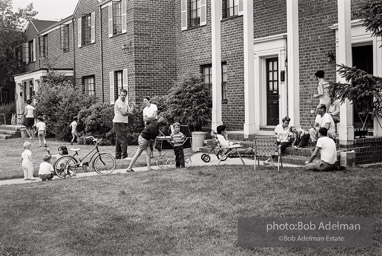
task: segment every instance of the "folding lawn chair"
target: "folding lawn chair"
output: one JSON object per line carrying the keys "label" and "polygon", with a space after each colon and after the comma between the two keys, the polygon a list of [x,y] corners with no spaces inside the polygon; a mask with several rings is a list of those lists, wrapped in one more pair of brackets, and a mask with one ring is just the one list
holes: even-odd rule
{"label": "folding lawn chair", "polygon": [[245,164],[245,163],[241,156],[239,151],[238,149],[243,147],[239,144],[234,144],[228,147],[224,147],[219,144],[219,141],[218,143],[219,148],[220,146],[220,151],[218,152],[222,152],[218,155],[220,156],[218,164],[219,165],[221,161],[225,161],[229,157],[237,154],[238,155],[240,159],[244,166]]}
{"label": "folding lawn chair", "polygon": [[280,167],[282,167],[282,158],[280,146],[277,143],[277,137],[275,136],[256,136],[254,140],[254,170],[256,170],[256,163],[261,170],[260,162],[260,158],[262,159],[266,159],[270,158],[272,167],[274,167],[275,163],[274,157],[275,158],[277,158],[277,167],[278,171],[280,171]]}

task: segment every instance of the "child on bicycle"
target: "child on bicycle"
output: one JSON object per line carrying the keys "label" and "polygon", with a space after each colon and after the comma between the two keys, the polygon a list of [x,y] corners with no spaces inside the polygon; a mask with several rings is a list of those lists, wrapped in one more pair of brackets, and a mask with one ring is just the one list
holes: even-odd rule
{"label": "child on bicycle", "polygon": [[53,180],[52,179],[54,175],[54,171],[53,167],[50,162],[51,162],[51,155],[47,154],[46,153],[43,157],[43,161],[40,165],[39,171],[38,174],[42,181],[51,180]]}
{"label": "child on bicycle", "polygon": [[186,138],[184,134],[181,132],[180,131],[180,123],[177,122],[173,124],[173,130],[171,134],[171,142],[173,143],[173,147],[176,160],[176,168],[185,168],[185,164],[183,146],[184,142]]}

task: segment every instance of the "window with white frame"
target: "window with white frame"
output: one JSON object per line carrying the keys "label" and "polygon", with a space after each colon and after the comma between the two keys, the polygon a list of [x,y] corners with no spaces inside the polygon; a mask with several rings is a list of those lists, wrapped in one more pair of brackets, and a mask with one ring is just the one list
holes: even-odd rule
{"label": "window with white frame", "polygon": [[115,100],[117,100],[118,97],[121,89],[126,89],[128,92],[128,74],[127,69],[122,69],[124,70],[113,71],[109,72],[110,88],[110,104],[114,104]]}
{"label": "window with white frame", "polygon": [[128,32],[127,31],[127,0],[114,0],[116,1],[112,1],[108,8],[108,31],[109,37],[112,37],[119,34]]}
{"label": "window with white frame", "polygon": [[40,57],[47,57],[48,53],[48,35],[44,35],[41,37],[39,37],[40,54]]}
{"label": "window with white frame", "polygon": [[228,79],[227,74],[227,65],[226,63],[222,63],[222,103],[227,103],[227,83]]}
{"label": "window with white frame", "polygon": [[68,52],[69,50],[69,24],[67,24],[62,26],[61,27],[61,48],[63,52]]}
{"label": "window with white frame", "polygon": [[82,45],[87,45],[91,43],[91,15],[89,14],[82,17]]}
{"label": "window with white frame", "polygon": [[86,94],[90,96],[95,96],[95,76],[89,76],[87,77],[83,77],[83,83],[85,91]]}
{"label": "window with white frame", "polygon": [[187,30],[185,29],[206,25],[207,11],[207,1],[205,0],[181,0],[181,26],[182,30]]}
{"label": "window with white frame", "polygon": [[[222,72],[221,76],[222,82],[221,86],[222,92],[222,103],[227,103],[227,83],[228,79],[227,74],[227,64],[224,62],[223,62],[221,68],[222,66]],[[206,84],[212,89],[212,65],[210,64],[206,64],[208,65],[202,65],[201,68],[202,75],[203,81]]]}
{"label": "window with white frame", "polygon": [[116,35],[122,33],[122,17],[121,2],[112,2],[112,6],[113,24],[113,35]]}

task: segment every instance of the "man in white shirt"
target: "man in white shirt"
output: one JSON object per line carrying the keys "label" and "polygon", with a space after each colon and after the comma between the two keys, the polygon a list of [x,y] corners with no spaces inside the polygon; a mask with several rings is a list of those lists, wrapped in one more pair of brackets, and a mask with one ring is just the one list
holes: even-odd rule
{"label": "man in white shirt", "polygon": [[[337,159],[337,154],[335,142],[331,139],[327,137],[327,132],[328,132],[326,128],[323,127],[319,129],[318,135],[319,137],[314,151],[311,156],[309,160],[305,162],[304,170],[323,171],[329,171],[337,169],[336,165]],[[320,151],[321,159],[317,162],[313,162],[318,153]]]}
{"label": "man in white shirt", "polygon": [[336,138],[335,131],[335,125],[333,119],[330,114],[326,113],[326,106],[322,103],[317,109],[317,116],[316,116],[314,128],[311,128],[309,131],[312,142],[314,142],[317,140],[318,130],[321,128],[326,128],[328,132],[327,133],[330,138],[334,139]]}
{"label": "man in white shirt", "polygon": [[132,113],[134,106],[130,107],[126,99],[127,95],[127,90],[123,88],[120,92],[120,97],[116,101],[114,105],[114,112],[113,125],[116,136],[116,159],[127,158],[128,154],[127,155],[127,151],[128,143],[127,145],[128,137],[128,115]]}
{"label": "man in white shirt", "polygon": [[[146,123],[151,121],[152,120],[158,119],[158,112],[157,107],[156,105],[151,103],[150,97],[146,96],[143,100],[145,107],[143,110],[143,119],[146,126]],[[153,157],[153,143],[150,143],[151,155],[152,159]]]}

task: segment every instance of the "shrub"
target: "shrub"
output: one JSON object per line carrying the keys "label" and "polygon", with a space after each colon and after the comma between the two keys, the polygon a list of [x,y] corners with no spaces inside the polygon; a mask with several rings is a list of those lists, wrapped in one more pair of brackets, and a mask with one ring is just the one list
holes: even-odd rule
{"label": "shrub", "polygon": [[[0,106],[0,114],[4,114],[5,114],[6,122],[6,124],[10,124],[11,123],[12,115],[16,113],[16,106],[15,102],[7,104],[1,105]],[[4,120],[3,116],[1,115],[0,118],[0,124],[3,124]]]}
{"label": "shrub", "polygon": [[211,111],[212,105],[211,92],[208,85],[205,84],[199,76],[190,75],[186,75],[183,79],[173,87],[170,90],[164,105],[168,107],[167,108],[163,115],[172,123],[176,121],[193,128],[194,131],[200,131],[202,127],[210,122],[212,113]]}
{"label": "shrub", "polygon": [[102,103],[97,103],[88,108],[84,108],[79,111],[78,116],[78,124],[79,122],[78,128],[79,132],[83,132],[87,136],[91,135],[95,137],[99,137],[106,138],[106,134],[112,130],[113,126],[112,120],[114,113],[114,108],[110,104]]}
{"label": "shrub", "polygon": [[95,100],[94,98],[84,94],[80,88],[75,88],[73,85],[71,80],[64,80],[54,81],[51,79],[46,79],[41,85],[36,95],[36,114],[41,116],[46,115],[47,134],[56,136],[60,140],[71,140],[71,130],[69,126],[72,121],[74,116],[78,115],[78,112],[83,108],[89,108]]}

